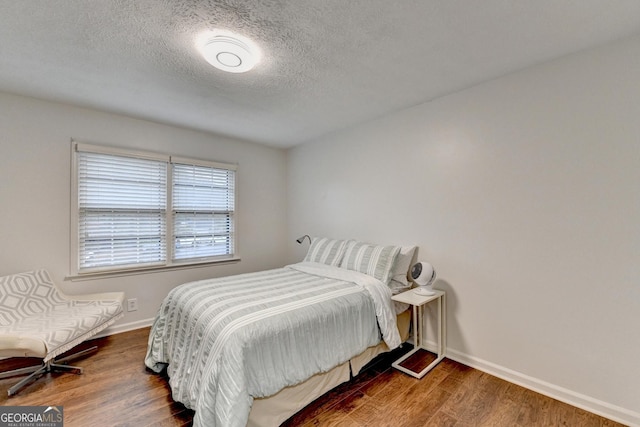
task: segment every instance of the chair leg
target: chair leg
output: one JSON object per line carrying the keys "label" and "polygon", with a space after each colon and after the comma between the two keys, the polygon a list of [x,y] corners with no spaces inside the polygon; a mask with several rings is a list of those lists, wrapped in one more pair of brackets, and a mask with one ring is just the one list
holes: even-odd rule
{"label": "chair leg", "polygon": [[23,368],[5,372],[0,374],[0,378],[4,378],[30,373],[30,375],[14,385],[8,390],[8,396],[11,396],[15,394],[22,388],[28,384],[36,380],[43,375],[50,372],[65,372],[78,374],[82,374],[83,368],[74,366],[66,365],[67,362],[97,351],[97,346],[92,347],[70,355],[60,359],[51,360],[41,365]]}
{"label": "chair leg", "polygon": [[48,367],[49,363],[47,362],[29,376],[23,379],[8,389],[8,396],[11,396],[17,393],[17,391],[31,382],[36,380],[43,375],[48,372],[49,372]]}
{"label": "chair leg", "polygon": [[16,376],[20,376],[26,374],[34,372],[42,368],[43,364],[21,368],[0,373],[0,379],[8,378]]}
{"label": "chair leg", "polygon": [[65,363],[95,352],[98,350],[98,346],[94,346],[89,348],[67,356],[63,358],[53,360],[56,365]]}
{"label": "chair leg", "polygon": [[84,369],[80,367],[63,364],[57,364],[53,362],[49,362],[49,371],[47,372],[64,372],[69,373],[82,374]]}

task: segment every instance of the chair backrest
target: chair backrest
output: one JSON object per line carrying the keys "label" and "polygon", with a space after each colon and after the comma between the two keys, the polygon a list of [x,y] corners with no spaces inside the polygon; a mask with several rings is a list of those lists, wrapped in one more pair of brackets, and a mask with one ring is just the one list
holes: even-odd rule
{"label": "chair backrest", "polygon": [[61,295],[45,269],[27,272],[0,277],[0,325],[7,326],[13,322],[17,321],[16,313],[21,313],[21,316],[44,312],[53,305],[64,304],[65,300]]}

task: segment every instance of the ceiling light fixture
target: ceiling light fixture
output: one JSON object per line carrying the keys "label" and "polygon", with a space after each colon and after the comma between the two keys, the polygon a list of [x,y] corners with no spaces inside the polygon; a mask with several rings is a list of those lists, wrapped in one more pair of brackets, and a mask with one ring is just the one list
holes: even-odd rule
{"label": "ceiling light fixture", "polygon": [[230,32],[220,30],[216,30],[204,34],[198,38],[198,48],[205,59],[213,66],[221,70],[233,73],[242,73],[250,70],[260,61],[260,51],[256,44],[247,38]]}

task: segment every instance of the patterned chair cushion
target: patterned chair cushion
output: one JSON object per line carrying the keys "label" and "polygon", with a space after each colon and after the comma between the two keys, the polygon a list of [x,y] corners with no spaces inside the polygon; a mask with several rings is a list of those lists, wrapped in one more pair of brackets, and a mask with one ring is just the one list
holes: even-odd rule
{"label": "patterned chair cushion", "polygon": [[73,297],[66,296],[59,291],[45,270],[29,272],[0,277],[0,354],[5,355],[21,356],[19,347],[27,347],[33,350],[41,347],[39,343],[44,344],[45,354],[36,355],[44,358],[44,363],[65,352],[108,327],[123,315],[122,301],[125,295],[121,292]]}

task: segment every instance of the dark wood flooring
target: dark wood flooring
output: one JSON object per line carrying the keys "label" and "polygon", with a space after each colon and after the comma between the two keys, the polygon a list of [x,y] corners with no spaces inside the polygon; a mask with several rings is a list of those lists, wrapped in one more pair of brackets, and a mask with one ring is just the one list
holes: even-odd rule
{"label": "dark wood flooring", "polygon": [[[443,361],[420,381],[390,367],[391,362],[408,348],[404,348],[382,356],[372,362],[363,373],[349,382],[339,386],[305,408],[284,423],[284,427],[305,426],[381,427],[448,426],[622,426],[616,423],[447,359]],[[71,363],[86,369],[83,375],[50,373],[28,386],[15,396],[7,398],[7,389],[21,377],[0,380],[0,405],[31,405],[64,406],[64,427],[139,426],[191,426],[193,412],[172,400],[166,377],[154,374],[146,369],[143,362],[149,329],[145,328],[87,342],[100,346],[99,352]],[[432,357],[426,352],[421,352],[406,362],[418,369]],[[0,360],[0,372],[25,364],[25,359]]]}

